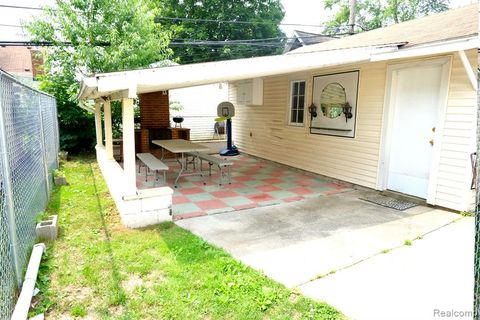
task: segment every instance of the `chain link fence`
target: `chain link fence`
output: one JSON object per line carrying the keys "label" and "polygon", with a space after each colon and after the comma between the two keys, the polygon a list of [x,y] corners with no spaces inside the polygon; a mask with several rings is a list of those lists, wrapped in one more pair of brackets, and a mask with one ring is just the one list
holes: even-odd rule
{"label": "chain link fence", "polygon": [[52,172],[58,165],[57,158],[59,146],[56,102],[54,98],[22,84],[7,74],[0,71],[0,228],[0,319],[8,319],[13,309],[17,293],[23,277],[23,271],[28,263],[29,254],[35,239],[35,216],[46,207],[52,183]]}

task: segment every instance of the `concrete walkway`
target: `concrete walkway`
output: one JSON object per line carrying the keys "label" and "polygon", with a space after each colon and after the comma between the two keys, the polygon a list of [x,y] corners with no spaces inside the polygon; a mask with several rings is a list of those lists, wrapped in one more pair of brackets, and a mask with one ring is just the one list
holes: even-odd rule
{"label": "concrete walkway", "polygon": [[[474,218],[467,217],[427,235],[422,239],[415,242],[410,246],[404,246],[388,253],[379,255],[329,276],[301,286],[301,291],[308,296],[324,301],[337,308],[352,319],[400,319],[420,320],[435,319],[473,319],[467,313],[472,311],[474,278],[473,274],[474,232]],[[457,317],[440,317],[441,312],[453,311],[458,311]]]}
{"label": "concrete walkway", "polygon": [[[470,219],[464,218],[448,227],[443,227],[462,217],[455,213],[419,206],[401,212],[357,199],[365,195],[366,191],[352,191],[337,195],[310,199],[292,203],[183,220],[176,223],[208,241],[225,249],[238,259],[289,287],[298,287],[306,294],[331,304],[353,319],[394,319],[396,314],[405,315],[396,309],[409,310],[410,314],[434,315],[429,303],[426,312],[422,302],[439,295],[439,284],[446,300],[432,299],[439,302],[438,309],[447,308],[451,306],[441,302],[469,296],[472,290],[463,285],[451,286],[467,277],[473,284],[473,262],[468,260],[473,252],[471,230],[464,230],[473,224]],[[403,247],[404,241],[412,239],[431,233],[407,248]],[[397,257],[401,252],[419,250],[421,243],[426,243],[423,251]],[[387,260],[383,265],[368,267],[372,262]],[[425,253],[433,250],[432,246],[438,246],[433,256]],[[438,275],[434,280],[426,280],[429,275]],[[385,254],[378,254],[391,248],[398,248]],[[399,316],[399,320],[412,318]],[[418,298],[417,293],[421,293],[424,298]]]}

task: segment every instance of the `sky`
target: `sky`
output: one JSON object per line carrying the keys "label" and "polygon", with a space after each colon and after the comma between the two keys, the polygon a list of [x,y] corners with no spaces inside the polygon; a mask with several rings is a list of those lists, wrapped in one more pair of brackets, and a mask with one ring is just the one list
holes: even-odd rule
{"label": "sky", "polygon": [[[320,25],[329,20],[328,14],[324,9],[324,0],[281,0],[283,6],[285,11],[285,15],[283,23],[290,23],[294,24],[298,23],[308,25]],[[318,33],[321,29],[317,27],[284,26],[282,26],[283,31],[289,36],[296,29],[309,32]]]}
{"label": "sky", "polygon": [[[318,25],[324,23],[329,20],[333,13],[329,11],[324,10],[324,0],[281,0],[286,13],[284,18],[283,23],[299,23],[309,25]],[[287,35],[291,35],[294,29],[298,29],[309,32],[317,33],[320,28],[318,28],[291,26],[282,26],[282,28]],[[473,3],[477,3],[478,0],[450,0],[450,7],[453,8],[464,6]]]}
{"label": "sky", "polygon": [[[327,12],[323,9],[323,0],[280,0],[285,10],[285,17],[282,23],[292,24],[319,25],[330,19],[331,13]],[[0,41],[29,40],[22,33],[22,28],[6,26],[4,25],[20,25],[22,21],[30,21],[34,15],[41,13],[41,10],[32,10],[5,8],[0,8]],[[38,7],[47,4],[52,4],[55,0],[0,0],[0,4],[7,5],[16,5]],[[316,33],[321,29],[317,27],[281,26],[285,33],[290,36],[295,29]],[[462,6],[468,4],[477,2],[479,0],[450,0],[450,5],[452,8]]]}
{"label": "sky", "polygon": [[[21,24],[22,21],[31,21],[33,15],[37,15],[42,12],[39,10],[31,10],[8,8],[0,7],[0,41],[28,40],[28,38],[23,35],[21,28],[16,27],[4,26],[7,25],[13,25],[17,26]],[[54,0],[24,0],[20,1],[16,0],[0,0],[0,4],[5,5],[22,6],[35,7],[39,7],[48,4],[52,4]]]}

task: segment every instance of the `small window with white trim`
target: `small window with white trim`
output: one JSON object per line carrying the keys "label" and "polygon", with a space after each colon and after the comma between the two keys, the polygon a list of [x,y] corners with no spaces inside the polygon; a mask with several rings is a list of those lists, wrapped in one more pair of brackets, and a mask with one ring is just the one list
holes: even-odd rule
{"label": "small window with white trim", "polygon": [[296,80],[291,82],[290,104],[289,121],[289,125],[304,125],[305,96],[306,86],[306,80]]}

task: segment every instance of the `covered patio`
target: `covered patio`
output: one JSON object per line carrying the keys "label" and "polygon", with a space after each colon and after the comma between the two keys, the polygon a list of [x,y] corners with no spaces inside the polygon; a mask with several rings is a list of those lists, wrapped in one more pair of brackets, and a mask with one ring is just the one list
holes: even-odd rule
{"label": "covered patio", "polygon": [[[212,167],[212,175],[209,177],[208,168],[204,163],[204,180],[199,176],[191,176],[183,177],[179,180],[178,187],[174,188],[174,183],[180,168],[179,164],[172,161],[168,161],[169,170],[166,175],[167,179],[166,185],[174,190],[172,201],[172,215],[175,220],[267,206],[297,201],[315,197],[332,195],[351,190],[351,186],[345,183],[269,161],[247,155],[242,154],[229,159],[234,163],[231,169],[231,183],[219,185],[220,175],[218,170]],[[141,167],[140,172],[137,171],[137,189],[143,190],[157,187],[163,183],[163,177],[156,181],[153,173],[147,173],[147,180],[145,180],[145,168]]]}
{"label": "covered patio", "polygon": [[[199,178],[189,178],[183,186],[177,190],[168,185],[155,185],[144,182],[144,172],[138,173],[136,153],[138,152],[138,146],[151,143],[152,139],[145,141],[143,134],[140,138],[136,137],[134,115],[134,99],[146,97],[147,104],[153,100],[147,95],[153,95],[160,101],[168,90],[221,82],[228,82],[254,79],[252,91],[244,97],[254,103],[263,99],[262,86],[262,77],[288,73],[294,71],[309,70],[333,66],[369,61],[372,54],[380,54],[397,51],[399,43],[393,44],[338,50],[334,56],[329,52],[315,52],[214,62],[180,66],[99,74],[94,77],[84,78],[78,97],[82,107],[94,112],[95,118],[97,143],[96,148],[98,162],[125,225],[132,228],[142,227],[171,219],[178,212],[177,218],[182,218],[274,204],[302,199],[306,197],[338,192],[344,189],[343,185],[333,183],[325,178],[306,178],[308,174],[262,165],[248,157],[239,157],[232,171],[232,185],[219,189],[215,177],[204,186],[198,186],[204,182],[194,180]],[[122,161],[121,165],[114,158],[112,127],[112,101],[121,101],[122,113],[121,125],[122,129]],[[176,172],[174,163],[166,180],[171,182]],[[189,138],[172,133],[167,139]],[[147,122],[151,122],[151,113],[145,114]],[[87,101],[94,101],[94,107],[89,107]],[[309,183],[315,188],[305,190]],[[150,152],[159,158],[155,151]]]}
{"label": "covered patio", "polygon": [[[476,112],[476,53],[478,45],[477,6],[468,7],[324,43],[307,50],[302,49],[283,55],[99,74],[83,79],[78,97],[85,109],[88,101],[94,101],[97,141],[97,159],[125,225],[129,227],[140,227],[168,220],[185,218],[291,201],[343,191],[348,186],[330,181],[324,176],[376,190],[390,190],[418,197],[427,203],[461,211],[469,210],[472,202],[470,154],[473,149]],[[233,160],[232,184],[219,187],[217,172],[204,183],[200,177],[181,178],[178,188],[172,188],[172,181],[179,170],[176,163],[169,164],[166,184],[153,185],[150,177],[144,182],[144,172],[137,173],[137,153],[150,153],[159,159],[158,150],[151,149],[154,140],[182,139],[189,140],[188,134],[180,130],[171,130],[168,117],[152,118],[155,114],[161,116],[162,102],[168,108],[164,98],[169,90],[210,84],[229,82],[229,101],[236,106],[233,131],[234,142],[245,154]],[[122,166],[113,159],[111,101],[120,100],[122,107]],[[399,69],[420,75],[421,86],[431,88],[427,95],[402,77],[409,86],[397,94],[405,101],[415,100],[416,105],[405,103],[397,106],[392,94],[397,89],[393,80]],[[331,116],[321,109],[325,88],[338,81],[342,82],[340,111]],[[137,98],[151,109],[142,116],[142,133],[137,135],[134,118],[134,102]],[[421,109],[431,121],[416,123],[415,131],[408,127],[408,122],[394,116],[403,114],[410,119],[422,119],[410,115]],[[414,155],[405,170],[389,164],[399,157],[389,156],[392,148],[402,155]],[[417,174],[422,183],[421,192],[417,190],[418,183],[407,174],[401,174],[399,185],[394,185],[398,172],[417,172],[418,163],[423,163],[422,172]],[[445,32],[440,26],[447,21],[458,21],[459,17],[468,17],[464,24]],[[422,131],[425,137],[421,139],[394,131],[394,122],[407,133]],[[429,108],[420,108],[425,94]],[[427,69],[440,76],[427,76],[423,72]],[[304,170],[300,171],[274,164],[279,163]],[[167,120],[161,129],[157,127],[163,118]],[[407,108],[405,112],[392,112],[397,108]],[[422,150],[422,154],[416,153],[412,145]],[[249,155],[272,161],[265,162]],[[393,137],[402,137],[398,143]]]}

